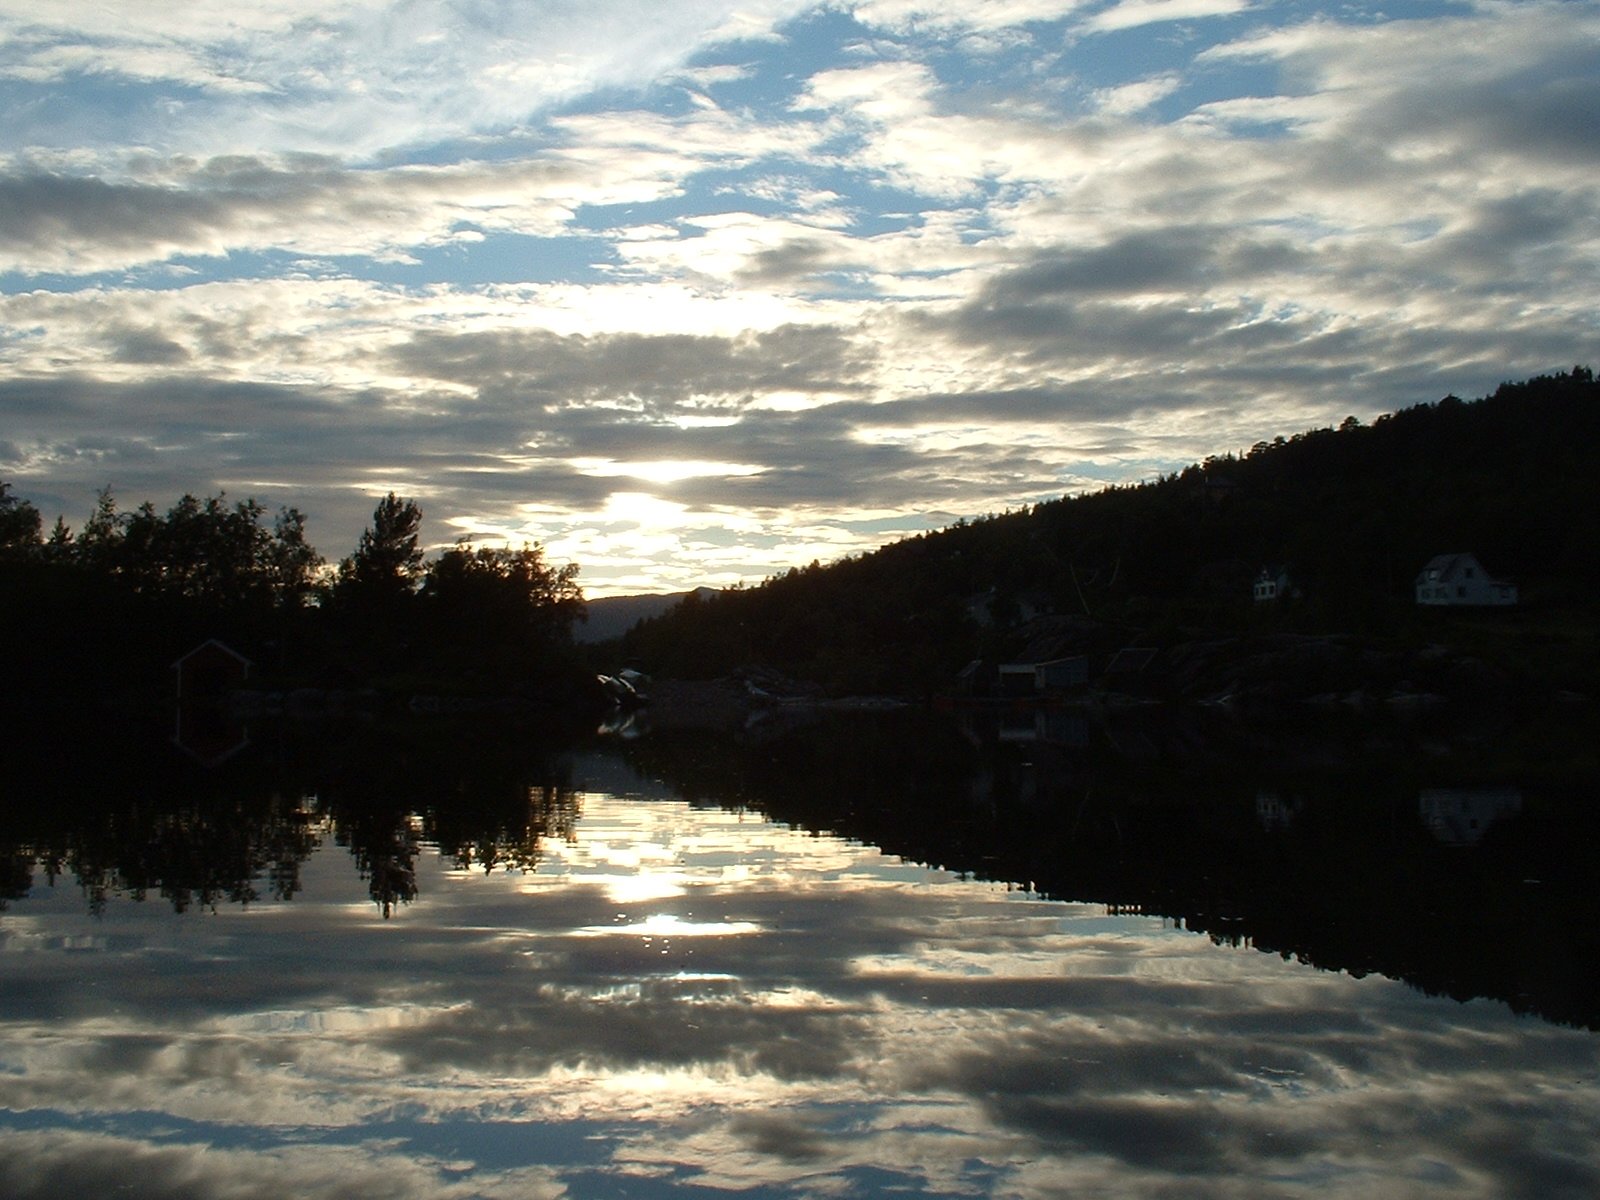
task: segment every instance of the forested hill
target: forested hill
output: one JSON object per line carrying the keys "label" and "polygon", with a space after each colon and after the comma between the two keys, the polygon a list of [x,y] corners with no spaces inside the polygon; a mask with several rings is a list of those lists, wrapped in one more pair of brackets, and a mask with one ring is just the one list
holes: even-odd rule
{"label": "forested hill", "polygon": [[[1354,420],[1208,459],[1157,481],[1048,502],[912,538],[839,563],[796,568],[759,586],[692,598],[628,633],[621,650],[650,671],[704,679],[750,665],[768,666],[841,692],[945,687],[971,658],[1019,655],[1043,613],[1151,644],[1204,633],[1269,628],[1398,637],[1438,614],[1418,614],[1412,584],[1425,563],[1437,553],[1473,552],[1492,574],[1519,585],[1522,620],[1532,613],[1593,614],[1600,589],[1600,390],[1587,367],[1507,385],[1473,403],[1451,397],[1388,414],[1365,426]],[[1297,596],[1266,607],[1252,602],[1252,581],[1266,567],[1285,571]]]}

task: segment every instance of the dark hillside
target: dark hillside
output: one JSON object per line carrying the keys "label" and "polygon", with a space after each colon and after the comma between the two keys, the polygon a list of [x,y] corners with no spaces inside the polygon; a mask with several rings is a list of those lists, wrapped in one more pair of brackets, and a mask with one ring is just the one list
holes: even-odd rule
{"label": "dark hillside", "polygon": [[[1542,621],[1559,642],[1575,623],[1590,630],[1600,583],[1600,487],[1594,465],[1600,446],[1600,391],[1586,367],[1503,386],[1476,403],[1449,397],[1360,424],[1354,420],[1205,460],[1154,482],[1065,498],[916,537],[843,562],[794,569],[757,587],[691,598],[628,634],[623,651],[659,673],[705,679],[754,663],[822,683],[835,692],[940,689],[973,657],[1018,655],[1039,635],[1041,615],[1092,622],[1110,641],[1171,641],[1200,634],[1267,630],[1424,637],[1443,614],[1418,612],[1412,589],[1417,572],[1435,554],[1466,551],[1521,590],[1520,622]],[[1267,566],[1285,569],[1297,596],[1278,605],[1253,604],[1251,582]]]}

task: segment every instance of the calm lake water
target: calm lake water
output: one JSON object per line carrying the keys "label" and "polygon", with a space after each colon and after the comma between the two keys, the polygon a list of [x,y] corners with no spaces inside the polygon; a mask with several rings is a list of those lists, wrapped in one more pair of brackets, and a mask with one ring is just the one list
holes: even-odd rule
{"label": "calm lake water", "polygon": [[1448,759],[1399,775],[1386,750],[1369,774],[1331,773],[1315,754],[1220,782],[1205,753],[1174,754],[1164,735],[1049,725],[836,725],[819,729],[656,738],[505,764],[469,752],[339,770],[256,745],[272,766],[203,775],[166,763],[120,785],[115,763],[98,769],[95,797],[8,795],[0,953],[0,1195],[178,1197],[1002,1196],[1013,1197],[1593,1197],[1600,1191],[1600,1007],[1593,1004],[1593,829],[1584,777],[1463,779]]}

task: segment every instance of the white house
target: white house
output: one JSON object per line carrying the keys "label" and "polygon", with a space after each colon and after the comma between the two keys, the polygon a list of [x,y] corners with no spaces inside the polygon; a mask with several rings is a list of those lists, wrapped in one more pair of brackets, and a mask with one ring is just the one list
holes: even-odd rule
{"label": "white house", "polygon": [[1417,605],[1438,606],[1509,606],[1518,603],[1517,589],[1513,584],[1492,578],[1471,553],[1441,554],[1432,558],[1415,579],[1415,597]]}
{"label": "white house", "polygon": [[1292,587],[1286,569],[1263,567],[1253,584],[1253,598],[1258,603],[1275,601],[1281,598],[1288,598],[1292,593]]}

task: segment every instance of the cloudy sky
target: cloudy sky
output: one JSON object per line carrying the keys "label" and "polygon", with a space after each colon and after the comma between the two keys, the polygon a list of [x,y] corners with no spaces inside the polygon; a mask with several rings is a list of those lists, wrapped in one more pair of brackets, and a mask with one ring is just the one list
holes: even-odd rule
{"label": "cloudy sky", "polygon": [[100,487],[164,508],[187,490],[301,506],[325,555],[348,554],[377,497],[393,489],[422,503],[434,545],[462,537],[541,542],[598,594],[747,581],[969,516],[1157,472],[1269,438],[1600,358],[1600,3],[1590,0],[1302,3],[1296,0],[440,0],[122,0],[116,5],[0,0],[0,475],[46,514],[80,524]]}

